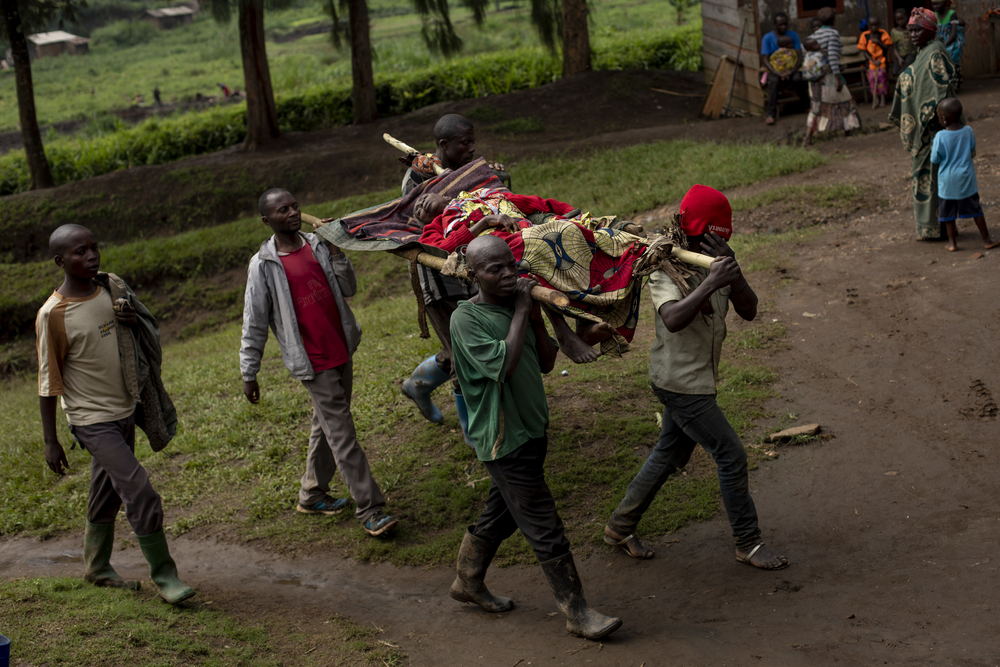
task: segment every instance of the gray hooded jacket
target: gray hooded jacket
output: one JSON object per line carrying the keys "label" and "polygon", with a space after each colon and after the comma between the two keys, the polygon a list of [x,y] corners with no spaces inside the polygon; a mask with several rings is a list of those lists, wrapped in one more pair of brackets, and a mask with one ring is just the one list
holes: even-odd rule
{"label": "gray hooded jacket", "polygon": [[[260,369],[262,355],[268,336],[268,326],[273,331],[278,342],[284,363],[293,378],[300,380],[312,380],[315,374],[301,339],[289,285],[272,236],[263,243],[258,253],[251,258],[246,289],[240,356],[240,368],[244,381],[254,381]],[[356,277],[350,260],[343,254],[332,256],[323,241],[315,234],[299,232],[305,241],[309,243],[315,257],[324,271],[336,301],[349,355],[353,356],[360,342],[361,331],[345,298],[356,293]]]}

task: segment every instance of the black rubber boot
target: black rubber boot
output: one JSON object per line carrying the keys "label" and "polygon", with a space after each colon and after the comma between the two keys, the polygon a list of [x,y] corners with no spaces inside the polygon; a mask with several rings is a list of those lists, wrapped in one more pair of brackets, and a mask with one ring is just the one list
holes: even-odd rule
{"label": "black rubber boot", "polygon": [[567,618],[566,629],[572,634],[589,639],[600,639],[612,633],[622,625],[622,621],[618,618],[606,616],[590,608],[583,595],[582,584],[578,575],[571,552],[540,564],[557,601],[558,607]]}
{"label": "black rubber boot", "polygon": [[114,524],[91,524],[88,520],[86,524],[84,554],[85,571],[84,580],[99,586],[130,589],[136,591],[140,590],[141,584],[137,581],[129,581],[122,579],[110,564],[110,557],[113,549],[114,537]]}
{"label": "black rubber boot", "polygon": [[460,549],[457,561],[457,576],[450,589],[450,596],[457,601],[475,603],[487,611],[495,613],[505,612],[514,608],[512,599],[491,594],[484,582],[486,572],[499,546],[475,536],[467,529]]}
{"label": "black rubber boot", "polygon": [[164,532],[161,530],[152,534],[137,537],[141,550],[150,567],[151,578],[159,589],[159,595],[162,599],[171,604],[177,604],[194,596],[196,592],[179,580],[175,563],[170,555]]}

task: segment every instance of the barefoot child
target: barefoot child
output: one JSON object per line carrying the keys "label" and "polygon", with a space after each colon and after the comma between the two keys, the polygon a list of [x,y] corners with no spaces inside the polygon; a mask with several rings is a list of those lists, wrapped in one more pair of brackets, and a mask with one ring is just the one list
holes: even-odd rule
{"label": "barefoot child", "polygon": [[[91,477],[84,550],[85,579],[95,585],[139,590],[140,582],[123,580],[109,563],[114,543],[114,524],[124,498],[127,519],[135,534],[161,598],[174,605],[195,595],[195,591],[180,581],[163,533],[163,512],[160,498],[134,454],[137,402],[122,367],[130,363],[130,378],[136,379],[135,345],[131,329],[149,325],[158,353],[158,331],[154,319],[126,286],[122,291],[127,295],[112,303],[110,281],[125,286],[116,276],[99,272],[101,252],[89,229],[69,223],[54,230],[48,244],[56,264],[64,271],[65,279],[39,310],[36,322],[41,417],[46,460],[51,470],[61,476],[68,463],[56,432],[56,396],[60,398],[73,437],[91,456]],[[128,337],[129,357],[120,352],[119,337]],[[145,401],[148,394],[135,390],[143,399],[148,412],[153,412]],[[151,418],[145,417],[138,423],[147,428]]]}
{"label": "barefoot child", "polygon": [[810,109],[807,119],[807,131],[802,145],[807,146],[811,144],[812,137],[816,130],[818,115],[819,117],[822,95],[822,86],[824,78],[830,73],[830,67],[818,41],[810,37],[803,42],[805,53],[802,66],[802,77],[808,83],[810,95]]}
{"label": "barefoot child", "polygon": [[869,86],[873,97],[872,109],[885,106],[885,98],[888,88],[887,56],[891,55],[893,42],[888,33],[880,28],[880,22],[878,18],[873,16],[868,19],[869,29],[861,34],[858,44],[858,49],[864,53],[869,64],[868,75]]}
{"label": "barefoot child", "polygon": [[990,238],[980,203],[973,159],[975,155],[975,136],[972,128],[964,124],[962,116],[963,108],[958,98],[945,98],[938,104],[937,113],[944,130],[936,134],[932,145],[931,162],[938,165],[939,221],[946,225],[949,241],[946,250],[957,251],[957,236],[956,219],[974,219],[986,249],[996,248],[1000,242],[995,242]]}

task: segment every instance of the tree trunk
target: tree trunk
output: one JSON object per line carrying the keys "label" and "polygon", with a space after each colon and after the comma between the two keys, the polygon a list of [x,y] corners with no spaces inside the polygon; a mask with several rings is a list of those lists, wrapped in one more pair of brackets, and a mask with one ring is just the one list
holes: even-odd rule
{"label": "tree trunk", "polygon": [[350,37],[351,41],[353,88],[352,92],[353,120],[354,124],[362,124],[372,122],[378,118],[376,95],[373,77],[372,54],[369,31],[369,16],[366,0],[348,0]]}
{"label": "tree trunk", "polygon": [[275,103],[266,53],[263,14],[263,0],[249,0],[240,3],[238,20],[247,104],[247,134],[242,145],[244,150],[252,151],[272,140],[280,136]]}
{"label": "tree trunk", "polygon": [[23,31],[17,0],[2,0],[3,19],[10,44],[14,66],[22,137],[32,181],[32,189],[50,188],[54,186],[54,182],[49,164],[45,155],[36,114],[30,59],[26,37]]}
{"label": "tree trunk", "polygon": [[588,14],[586,0],[562,0],[562,20],[563,64],[562,73],[564,77],[591,69],[588,22]]}

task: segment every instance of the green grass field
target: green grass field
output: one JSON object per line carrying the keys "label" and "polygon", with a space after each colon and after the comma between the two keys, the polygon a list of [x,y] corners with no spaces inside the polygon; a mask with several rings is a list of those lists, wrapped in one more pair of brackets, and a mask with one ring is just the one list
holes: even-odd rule
{"label": "green grass field", "polygon": [[[94,134],[110,129],[101,114],[130,105],[139,94],[151,105],[154,86],[158,86],[165,102],[189,100],[198,94],[209,96],[218,95],[220,82],[237,89],[244,88],[236,24],[219,25],[204,11],[192,25],[161,32],[142,22],[119,22],[94,30],[90,52],[84,56],[65,56],[35,60],[33,72],[38,118],[42,125],[77,118],[94,119],[83,133]],[[327,34],[310,35],[290,42],[276,42],[272,39],[314,25],[331,23],[315,0],[302,0],[290,9],[271,11],[264,16],[270,40],[267,46],[275,95],[280,96],[315,86],[349,83],[351,74],[349,49],[335,50]],[[429,52],[420,36],[421,21],[408,0],[372,0],[371,7],[375,75],[406,72],[442,61],[442,57]],[[498,13],[491,8],[482,31],[475,27],[468,9],[455,7],[450,11],[457,30],[464,41],[463,55],[487,53],[541,44],[529,21],[529,5],[507,5]],[[603,40],[634,31],[664,30],[675,26],[675,14],[654,3],[625,0],[601,0],[592,4],[591,43],[597,49]],[[0,131],[14,129],[19,121],[13,70],[0,70]],[[695,21],[700,15],[700,5],[686,11]],[[58,135],[53,130],[46,139],[54,140]]]}

